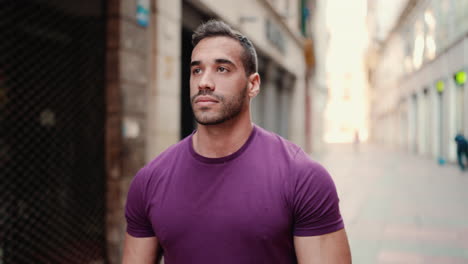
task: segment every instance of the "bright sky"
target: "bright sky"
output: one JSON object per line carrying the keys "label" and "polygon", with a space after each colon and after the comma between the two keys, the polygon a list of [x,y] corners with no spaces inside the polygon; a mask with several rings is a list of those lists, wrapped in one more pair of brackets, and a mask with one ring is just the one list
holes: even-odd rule
{"label": "bright sky", "polygon": [[329,46],[329,63],[338,68],[334,68],[333,70],[345,70],[355,66],[356,60],[360,60],[361,52],[367,41],[367,35],[365,23],[366,13],[366,0],[355,0],[351,1],[333,0],[327,0],[327,23],[329,32],[331,36]]}
{"label": "bright sky", "polygon": [[364,59],[365,51],[368,39],[366,23],[366,19],[367,9],[366,0],[355,0],[351,1],[335,0],[327,0],[327,25],[330,35],[330,39],[327,56],[327,79],[329,91],[329,98],[325,115],[326,127],[324,140],[328,142],[349,142],[353,140],[355,132],[358,131],[361,140],[366,140],[368,131],[367,123],[368,113],[368,100],[367,87],[364,64]]}
{"label": "bright sky", "polygon": [[[368,136],[369,100],[369,95],[365,64],[366,49],[370,40],[367,22],[367,0],[355,0],[351,1],[335,0],[327,0],[326,22],[330,37],[327,54],[327,82],[329,90],[329,96],[325,116],[325,131],[324,139],[328,142],[353,142],[356,131],[358,131],[361,141],[366,140]],[[371,0],[377,33],[373,37],[383,40],[391,30],[403,7],[407,4],[408,0]]]}

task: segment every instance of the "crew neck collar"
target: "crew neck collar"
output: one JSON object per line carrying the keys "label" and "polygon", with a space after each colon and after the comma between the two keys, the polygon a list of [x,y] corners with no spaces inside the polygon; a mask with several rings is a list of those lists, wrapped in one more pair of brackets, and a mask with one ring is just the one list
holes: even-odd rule
{"label": "crew neck collar", "polygon": [[193,132],[188,141],[189,149],[191,155],[200,162],[212,164],[221,163],[225,163],[236,158],[242,154],[249,146],[251,143],[257,132],[257,128],[255,124],[254,124],[251,132],[248,139],[247,140],[240,149],[229,155],[223,157],[215,158],[209,158],[201,155],[196,152],[193,147],[193,137],[196,131],[196,130]]}

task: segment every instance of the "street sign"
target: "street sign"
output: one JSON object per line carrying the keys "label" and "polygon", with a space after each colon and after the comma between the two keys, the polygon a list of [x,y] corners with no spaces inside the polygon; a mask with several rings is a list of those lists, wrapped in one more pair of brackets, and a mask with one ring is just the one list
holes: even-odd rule
{"label": "street sign", "polygon": [[286,41],[284,36],[278,25],[269,19],[267,19],[266,22],[266,29],[265,34],[266,32],[266,37],[271,43],[274,46],[282,53],[284,54],[286,49]]}
{"label": "street sign", "polygon": [[443,92],[445,88],[445,84],[444,81],[440,80],[438,82],[437,80],[436,87],[437,92],[441,93]]}
{"label": "street sign", "polygon": [[136,18],[139,25],[143,27],[147,27],[149,22],[149,17],[150,11],[149,13],[150,7],[150,0],[137,0]]}
{"label": "street sign", "polygon": [[312,39],[308,38],[306,38],[304,42],[304,55],[307,67],[309,68],[313,68],[315,60],[314,52],[314,48]]}
{"label": "street sign", "polygon": [[454,78],[456,84],[460,86],[463,86],[466,82],[467,78],[467,74],[466,72],[462,70],[463,71],[457,71],[459,72],[455,73]]}

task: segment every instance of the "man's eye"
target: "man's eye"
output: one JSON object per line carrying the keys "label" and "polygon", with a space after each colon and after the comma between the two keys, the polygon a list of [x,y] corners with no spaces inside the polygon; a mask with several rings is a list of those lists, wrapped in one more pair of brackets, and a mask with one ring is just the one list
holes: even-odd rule
{"label": "man's eye", "polygon": [[220,72],[227,72],[228,71],[227,68],[223,67],[219,67],[218,70]]}
{"label": "man's eye", "polygon": [[193,69],[192,72],[193,74],[197,74],[201,72],[201,69],[197,68]]}

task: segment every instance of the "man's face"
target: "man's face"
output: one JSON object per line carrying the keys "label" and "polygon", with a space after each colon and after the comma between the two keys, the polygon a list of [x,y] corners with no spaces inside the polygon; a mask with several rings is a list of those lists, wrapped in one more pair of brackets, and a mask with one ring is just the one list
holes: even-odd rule
{"label": "man's face", "polygon": [[239,115],[243,111],[245,111],[248,104],[248,98],[247,93],[248,85],[248,81],[241,58],[243,49],[237,41],[227,37],[210,37],[202,40],[197,44],[192,53],[190,85],[190,89],[191,103],[195,118],[197,122],[203,125],[216,125],[232,119]]}

